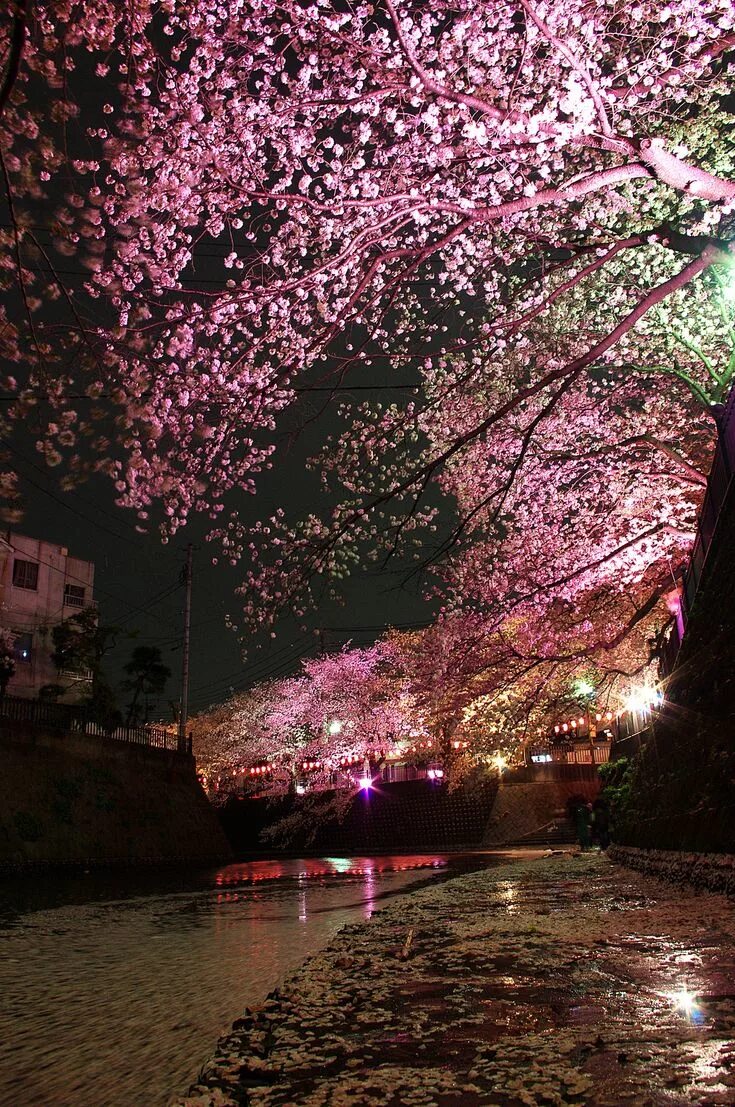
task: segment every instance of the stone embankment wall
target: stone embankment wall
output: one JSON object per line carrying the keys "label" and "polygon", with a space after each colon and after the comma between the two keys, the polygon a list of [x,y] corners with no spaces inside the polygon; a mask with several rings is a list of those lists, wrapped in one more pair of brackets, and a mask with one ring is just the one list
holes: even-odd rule
{"label": "stone embankment wall", "polygon": [[733,481],[715,533],[674,671],[664,684],[665,708],[654,722],[652,738],[645,744],[632,775],[629,802],[618,823],[616,838],[621,844],[650,849],[677,849],[693,852],[735,853],[735,609],[735,485]]}
{"label": "stone embankment wall", "polygon": [[552,822],[566,819],[569,814],[569,802],[576,799],[593,800],[599,792],[600,786],[599,779],[590,779],[531,782],[502,782],[486,828],[482,844],[487,847],[499,846],[517,841],[538,831]]}
{"label": "stone embankment wall", "polygon": [[[304,797],[286,797],[273,801],[233,796],[221,812],[222,823],[238,856],[266,849],[271,853],[282,844],[284,849],[314,852],[390,852],[435,849],[492,848],[515,842],[554,821],[566,819],[570,799],[592,800],[599,792],[600,783],[597,775],[579,773],[576,778],[532,782],[533,770],[522,770],[522,781],[498,783],[495,777],[450,791],[447,785],[419,781],[380,783],[367,793],[361,791],[347,810],[329,806],[338,798],[333,792]],[[268,837],[268,828],[280,822],[287,824],[298,816],[299,826],[283,843]]]}
{"label": "stone embankment wall", "polygon": [[735,895],[735,854],[719,854],[638,848],[614,845],[607,850],[611,860],[651,875],[660,877],[674,883],[690,885],[703,890]]}
{"label": "stone embankment wall", "polygon": [[[495,780],[450,791],[445,784],[422,781],[380,783],[368,792],[360,792],[348,808],[339,807],[339,794],[326,792],[304,797],[285,797],[275,802],[233,796],[221,813],[224,828],[238,856],[265,850],[307,851],[311,853],[408,852],[432,849],[456,849],[479,847],[492,808],[497,788]],[[299,824],[284,840],[271,840],[267,834],[269,826],[297,819]]]}
{"label": "stone embankment wall", "polygon": [[21,870],[40,865],[168,864],[177,862],[214,863],[230,859],[232,851],[196,778],[194,759],[178,753],[80,734],[67,736],[22,726],[0,727],[0,870]]}

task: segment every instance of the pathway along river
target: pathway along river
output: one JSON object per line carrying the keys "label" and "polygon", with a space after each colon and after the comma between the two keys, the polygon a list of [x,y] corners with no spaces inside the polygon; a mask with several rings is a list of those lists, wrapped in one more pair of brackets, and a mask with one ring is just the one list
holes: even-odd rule
{"label": "pathway along river", "polygon": [[492,855],[428,855],[257,861],[197,873],[99,874],[27,877],[0,883],[0,1104],[27,1107],[163,1107],[172,1096],[185,1090],[225,1029],[247,1005],[257,1004],[310,954],[323,947],[341,926],[367,918],[387,899],[420,884],[493,864]]}

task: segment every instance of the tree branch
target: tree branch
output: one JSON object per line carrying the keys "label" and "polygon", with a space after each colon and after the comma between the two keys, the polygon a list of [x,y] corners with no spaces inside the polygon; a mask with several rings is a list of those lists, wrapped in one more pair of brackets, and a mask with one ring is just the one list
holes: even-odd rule
{"label": "tree branch", "polygon": [[5,71],[0,89],[0,116],[2,116],[18,75],[26,38],[28,0],[15,0],[12,32],[10,38],[10,44]]}

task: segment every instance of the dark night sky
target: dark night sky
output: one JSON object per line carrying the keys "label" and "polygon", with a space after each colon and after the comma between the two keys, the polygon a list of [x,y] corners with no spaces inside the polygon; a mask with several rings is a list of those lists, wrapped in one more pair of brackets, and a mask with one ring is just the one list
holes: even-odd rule
{"label": "dark night sky", "polygon": [[[204,540],[209,520],[196,518],[165,547],[156,534],[142,535],[136,531],[134,514],[115,507],[112,485],[101,477],[66,493],[58,487],[64,468],[48,469],[35,448],[36,434],[19,427],[10,442],[25,501],[25,517],[10,529],[68,547],[71,554],[96,563],[95,592],[102,622],[137,632],[135,640],[122,635],[107,667],[114,683],[123,678],[121,668],[136,644],[159,645],[173,674],[163,699],[179,699],[184,591],[180,586],[171,595],[160,595],[179,582],[188,541],[195,544],[190,695],[191,713],[227,698],[230,690],[245,687],[263,678],[297,671],[301,655],[317,655],[321,629],[326,648],[332,651],[351,639],[356,645],[368,645],[386,626],[422,623],[431,618],[431,607],[420,597],[420,582],[401,589],[400,574],[365,570],[344,585],[344,605],[326,601],[299,623],[285,615],[276,628],[277,635],[246,643],[249,658],[243,664],[238,636],[224,625],[227,612],[237,619],[240,600],[233,594],[243,570],[210,562],[221,551]],[[286,415],[287,428],[293,430],[302,418],[309,423],[308,432],[299,436],[276,455],[273,470],[258,479],[259,495],[232,497],[226,508],[236,508],[250,523],[282,506],[292,520],[308,512],[329,514],[317,474],[305,471],[305,462],[326,435],[342,429],[334,414],[339,395],[325,404],[324,394],[299,398],[299,416]],[[232,274],[222,268],[222,258],[232,247],[229,241],[203,247],[195,268],[181,278],[188,290],[200,285],[210,291]],[[382,386],[391,386],[390,400],[406,400],[407,390],[394,391],[411,373],[385,365],[349,379],[349,383],[371,391],[354,394],[354,400],[377,399]],[[56,271],[74,295],[82,298],[86,271],[77,258],[55,258]],[[47,223],[50,206],[32,207],[35,234],[54,257],[53,241]],[[94,123],[98,97],[82,96],[84,127]],[[8,225],[9,213],[4,198],[0,196],[0,223]],[[9,311],[22,312],[21,302],[10,294]],[[76,76],[84,89],[85,65],[83,58]],[[58,323],[59,306],[45,308]],[[324,405],[324,411],[315,422],[309,421]],[[342,632],[329,628],[361,628]],[[91,316],[101,309],[96,301]]]}
{"label": "dark night sky", "polygon": [[[58,486],[65,469],[49,469],[35,447],[36,431],[18,426],[9,444],[25,501],[25,519],[10,529],[68,547],[71,554],[96,563],[95,592],[102,623],[138,632],[134,640],[122,635],[107,667],[113,683],[123,678],[121,669],[136,644],[159,645],[173,674],[159,707],[166,710],[166,699],[179,699],[184,588],[162,598],[161,594],[179,581],[189,540],[195,544],[190,695],[191,713],[226,699],[230,691],[264,678],[296,671],[301,655],[316,655],[319,648],[319,630],[326,628],[370,628],[340,633],[327,629],[323,637],[327,649],[334,650],[350,639],[357,645],[368,645],[385,626],[428,621],[432,608],[420,598],[421,583],[401,588],[399,572],[381,573],[372,567],[345,584],[343,605],[327,602],[298,622],[286,616],[278,623],[275,640],[268,635],[247,643],[248,661],[244,665],[237,635],[225,626],[225,614],[238,618],[240,600],[233,594],[244,570],[210,562],[222,550],[204,540],[210,520],[196,518],[165,547],[155,532],[144,536],[136,531],[135,514],[115,507],[113,485],[101,476],[67,493]],[[356,370],[348,383],[359,392],[342,390],[328,398],[323,392],[299,397],[294,408],[285,414],[272,470],[257,477],[257,496],[233,495],[226,510],[236,509],[248,523],[269,515],[282,506],[291,520],[311,512],[327,515],[330,507],[317,474],[306,470],[306,458],[317,453],[326,435],[345,431],[335,412],[338,402],[385,399],[404,401],[409,397],[405,370],[373,366]],[[222,251],[213,251],[200,263],[198,279],[216,285]],[[79,266],[65,269],[65,279],[78,296],[86,275]]]}
{"label": "dark night sky", "polygon": [[[70,554],[93,561],[96,567],[95,592],[102,623],[119,625],[126,632],[109,658],[108,671],[114,682],[121,678],[121,668],[136,644],[158,645],[173,672],[164,699],[179,698],[184,591],[180,586],[170,595],[160,595],[179,582],[187,541],[195,544],[194,558],[190,703],[192,713],[226,698],[230,690],[241,688],[269,675],[285,675],[298,669],[300,657],[318,654],[320,629],[324,629],[325,647],[332,651],[351,639],[357,646],[370,643],[384,625],[408,624],[426,620],[431,613],[414,584],[410,591],[400,587],[397,575],[368,569],[346,584],[343,605],[326,601],[306,617],[307,633],[287,615],[278,623],[275,639],[267,635],[247,643],[248,659],[243,663],[237,635],[225,626],[225,613],[238,617],[238,598],[234,594],[241,571],[221,562],[214,567],[210,560],[221,551],[204,540],[208,520],[196,520],[165,547],[155,534],[136,533],[134,515],[116,507],[110,482],[100,477],[69,492],[61,491],[57,482],[62,470],[51,470],[34,457],[32,444],[18,437],[16,458],[27,509],[23,521],[11,529],[69,547]],[[280,505],[293,512],[325,509],[317,478],[304,470],[305,444],[276,460],[273,471],[264,477],[262,494],[237,500],[247,518],[254,518]]]}

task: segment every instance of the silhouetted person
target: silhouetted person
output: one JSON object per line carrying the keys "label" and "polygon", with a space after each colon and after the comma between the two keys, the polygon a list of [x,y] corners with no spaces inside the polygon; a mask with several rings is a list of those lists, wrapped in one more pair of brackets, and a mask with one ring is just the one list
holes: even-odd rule
{"label": "silhouetted person", "polygon": [[578,839],[582,851],[588,850],[591,845],[591,805],[581,804],[576,808],[575,815],[575,820]]}
{"label": "silhouetted person", "polygon": [[596,838],[601,850],[606,850],[610,844],[609,821],[609,815],[606,803],[604,799],[598,797],[595,801],[593,807],[593,837]]}

